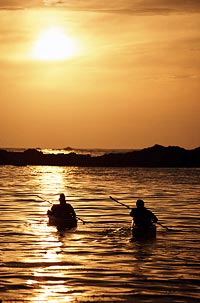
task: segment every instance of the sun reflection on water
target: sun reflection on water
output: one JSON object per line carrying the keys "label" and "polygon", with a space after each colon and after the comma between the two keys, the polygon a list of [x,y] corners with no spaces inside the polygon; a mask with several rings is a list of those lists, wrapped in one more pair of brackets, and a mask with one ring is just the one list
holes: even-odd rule
{"label": "sun reflection on water", "polygon": [[[58,280],[59,284],[55,285],[55,281],[52,286],[47,280],[48,285],[42,285],[40,291],[39,289],[39,293],[32,299],[31,300],[32,303],[40,302],[57,303],[59,299],[54,296],[59,293],[59,297],[60,301],[66,302],[70,302],[74,301],[74,300],[73,296],[70,295],[71,291],[69,287],[65,285],[64,286],[64,281],[59,281]],[[69,296],[68,294],[69,292]]]}
{"label": "sun reflection on water", "polygon": [[67,185],[65,181],[63,171],[65,170],[61,167],[55,167],[43,166],[45,167],[40,167],[38,182],[39,182],[39,188],[41,193],[46,196],[58,194],[66,190]]}
{"label": "sun reflection on water", "polygon": [[[72,270],[77,265],[77,261],[73,261],[73,255],[70,259],[66,257],[65,250],[66,240],[68,245],[68,235],[62,235],[50,228],[49,232],[42,226],[40,232],[36,227],[36,231],[38,239],[37,244],[37,249],[35,249],[35,253],[30,257],[26,258],[23,262],[30,263],[30,267],[32,272],[32,279],[27,280],[27,285],[32,286],[34,285],[33,289],[34,289],[30,302],[48,302],[52,303],[60,301],[61,302],[70,302],[74,301],[76,293],[74,292],[73,288],[68,285],[69,277]],[[70,233],[69,237],[74,237],[72,236],[76,234]],[[35,228],[32,224],[33,233]]]}

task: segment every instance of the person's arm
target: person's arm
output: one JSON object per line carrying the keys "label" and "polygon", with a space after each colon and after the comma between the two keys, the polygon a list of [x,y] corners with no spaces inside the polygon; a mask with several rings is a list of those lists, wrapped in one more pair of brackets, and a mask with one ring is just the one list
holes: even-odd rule
{"label": "person's arm", "polygon": [[155,223],[157,223],[158,220],[156,216],[152,213],[152,221]]}
{"label": "person's arm", "polygon": [[69,204],[70,214],[71,212],[72,216],[76,218],[76,214],[74,209],[71,204]]}
{"label": "person's arm", "polygon": [[54,211],[55,213],[55,205],[54,205],[50,208],[52,209],[47,211],[47,215],[51,215],[49,216],[53,215]]}
{"label": "person's arm", "polygon": [[130,216],[133,217],[135,216],[135,210],[133,208],[130,213]]}
{"label": "person's arm", "polygon": [[58,211],[58,205],[53,205],[51,208],[51,215],[55,215]]}

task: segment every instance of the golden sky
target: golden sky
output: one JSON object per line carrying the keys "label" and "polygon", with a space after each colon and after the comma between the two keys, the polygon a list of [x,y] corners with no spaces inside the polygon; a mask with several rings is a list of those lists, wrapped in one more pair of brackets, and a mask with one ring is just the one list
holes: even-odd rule
{"label": "golden sky", "polygon": [[142,148],[157,144],[166,145],[177,145],[189,149],[200,146],[200,99],[200,1],[162,0],[109,0],[103,1],[88,0],[58,1],[54,0],[35,1],[12,0],[0,2],[0,114],[0,147],[21,147],[62,148],[67,146],[89,148]]}

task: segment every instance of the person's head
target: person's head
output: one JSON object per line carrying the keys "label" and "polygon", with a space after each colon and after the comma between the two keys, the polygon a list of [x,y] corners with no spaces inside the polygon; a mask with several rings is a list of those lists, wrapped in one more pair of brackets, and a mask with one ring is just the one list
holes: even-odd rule
{"label": "person's head", "polygon": [[60,197],[59,200],[61,205],[66,203],[65,196],[63,193],[61,195],[60,193]]}
{"label": "person's head", "polygon": [[136,203],[137,208],[143,208],[144,206],[144,201],[140,199],[138,199]]}

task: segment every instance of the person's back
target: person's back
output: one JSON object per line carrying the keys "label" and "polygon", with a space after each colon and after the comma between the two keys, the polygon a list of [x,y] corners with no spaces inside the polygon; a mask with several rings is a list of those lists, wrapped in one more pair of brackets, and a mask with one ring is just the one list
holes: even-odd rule
{"label": "person's back", "polygon": [[152,224],[157,222],[158,220],[156,216],[149,210],[144,207],[144,201],[142,200],[137,200],[136,204],[137,208],[133,208],[131,211],[130,216],[133,217],[134,225],[138,227],[144,228],[148,228],[148,227],[152,226]]}
{"label": "person's back", "polygon": [[68,218],[75,217],[75,215],[74,211],[72,207],[69,203],[64,204],[66,205],[53,205],[51,209],[52,215],[54,215],[56,217],[64,218]]}
{"label": "person's back", "polygon": [[73,207],[68,203],[66,203],[65,196],[64,194],[61,194],[59,199],[60,203],[61,204],[55,204],[53,205],[49,214],[50,215],[61,218],[70,219],[76,219],[76,214]]}

